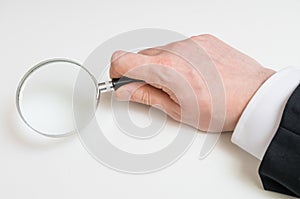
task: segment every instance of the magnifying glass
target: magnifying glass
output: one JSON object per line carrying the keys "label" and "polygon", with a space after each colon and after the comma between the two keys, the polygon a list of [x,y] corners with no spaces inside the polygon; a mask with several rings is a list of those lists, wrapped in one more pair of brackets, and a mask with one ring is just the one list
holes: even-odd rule
{"label": "magnifying glass", "polygon": [[125,77],[117,78],[99,83],[97,81],[95,77],[82,65],[74,61],[66,59],[51,59],[39,63],[31,68],[22,78],[18,86],[16,93],[16,104],[18,112],[22,119],[29,128],[42,135],[55,138],[66,137],[75,133],[75,129],[73,117],[73,93],[77,82],[78,84],[78,76],[80,73],[80,79],[79,83],[82,83],[83,89],[79,96],[80,100],[76,99],[76,103],[81,102],[84,109],[86,103],[93,103],[97,106],[101,93],[115,90],[123,85],[134,82],[143,82],[142,80],[138,80]]}

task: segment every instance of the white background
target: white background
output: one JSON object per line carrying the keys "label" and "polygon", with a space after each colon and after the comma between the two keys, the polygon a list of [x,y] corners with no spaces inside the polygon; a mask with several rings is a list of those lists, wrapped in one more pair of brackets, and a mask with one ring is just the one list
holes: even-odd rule
{"label": "white background", "polygon": [[0,88],[0,198],[26,198],[30,199],[39,198],[171,198],[287,198],[287,196],[263,191],[257,172],[259,161],[237,147],[230,142],[231,134],[224,134],[213,152],[204,160],[197,159],[204,135],[199,136],[185,156],[170,167],[159,172],[145,175],[132,175],[119,173],[103,166],[93,159],[84,149],[77,137],[61,140],[50,140],[34,134],[21,123],[15,108],[15,90],[22,75],[34,64],[45,59],[55,57],[67,57],[83,63],[91,51],[104,41],[123,32],[144,27],[170,29],[189,36],[205,33],[213,34],[261,62],[264,66],[279,69],[288,66],[300,66],[300,27],[300,1],[296,0],[276,1],[272,0],[268,1],[257,0],[245,1],[236,0],[224,1],[209,0],[205,1],[160,1],[156,0],[146,1],[129,0],[125,1],[75,1],[26,1],[0,0],[0,63],[1,67]]}

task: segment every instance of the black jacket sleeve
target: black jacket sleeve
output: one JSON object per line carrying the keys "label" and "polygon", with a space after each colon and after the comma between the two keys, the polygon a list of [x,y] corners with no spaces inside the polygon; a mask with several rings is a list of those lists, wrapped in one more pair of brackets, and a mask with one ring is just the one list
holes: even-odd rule
{"label": "black jacket sleeve", "polygon": [[298,197],[300,197],[300,84],[293,93],[289,99],[284,110],[280,125],[264,156],[259,169],[259,174],[264,187],[267,190],[273,191]]}

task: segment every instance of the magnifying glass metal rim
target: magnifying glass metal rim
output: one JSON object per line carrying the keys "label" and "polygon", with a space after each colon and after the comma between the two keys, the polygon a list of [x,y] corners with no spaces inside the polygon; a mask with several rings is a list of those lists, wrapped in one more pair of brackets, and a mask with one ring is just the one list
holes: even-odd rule
{"label": "magnifying glass metal rim", "polygon": [[17,88],[16,93],[16,104],[17,110],[21,118],[28,127],[39,134],[47,137],[56,138],[60,138],[67,137],[71,135],[75,134],[76,129],[74,126],[74,130],[64,133],[56,134],[46,133],[36,129],[27,121],[25,117],[22,113],[20,103],[20,97],[23,86],[26,81],[31,74],[42,67],[47,65],[53,63],[63,62],[73,64],[81,68],[82,69],[90,76],[94,83],[97,95],[96,98],[97,102],[99,99],[100,93],[98,87],[98,83],[95,77],[82,65],[72,60],[67,59],[63,58],[56,58],[52,59],[49,59],[39,63],[34,66],[27,72],[25,74],[20,81]]}

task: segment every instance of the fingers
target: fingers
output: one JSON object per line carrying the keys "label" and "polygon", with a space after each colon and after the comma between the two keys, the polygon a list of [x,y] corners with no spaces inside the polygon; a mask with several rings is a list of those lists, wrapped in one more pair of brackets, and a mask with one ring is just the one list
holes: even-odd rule
{"label": "fingers", "polygon": [[122,51],[117,51],[112,55],[111,60],[110,74],[111,78],[117,78],[122,76],[127,73],[131,70],[142,65],[149,63],[151,63],[151,59],[148,56],[140,54]]}
{"label": "fingers", "polygon": [[160,60],[155,56],[149,56],[141,54],[121,51],[118,51],[113,54],[111,61],[110,74],[111,78],[117,78],[122,76],[126,76],[132,78],[142,80],[150,84],[157,84],[163,87],[167,87],[166,86],[170,80],[170,76],[175,72],[173,68],[160,64],[161,60]]}
{"label": "fingers", "polygon": [[175,120],[180,121],[180,106],[169,97],[169,95],[161,90],[151,86],[147,84],[139,83],[132,83],[123,86],[118,89],[115,93],[116,98],[120,100],[126,101],[128,100],[144,104],[153,106],[157,108],[158,108],[166,113]]}

